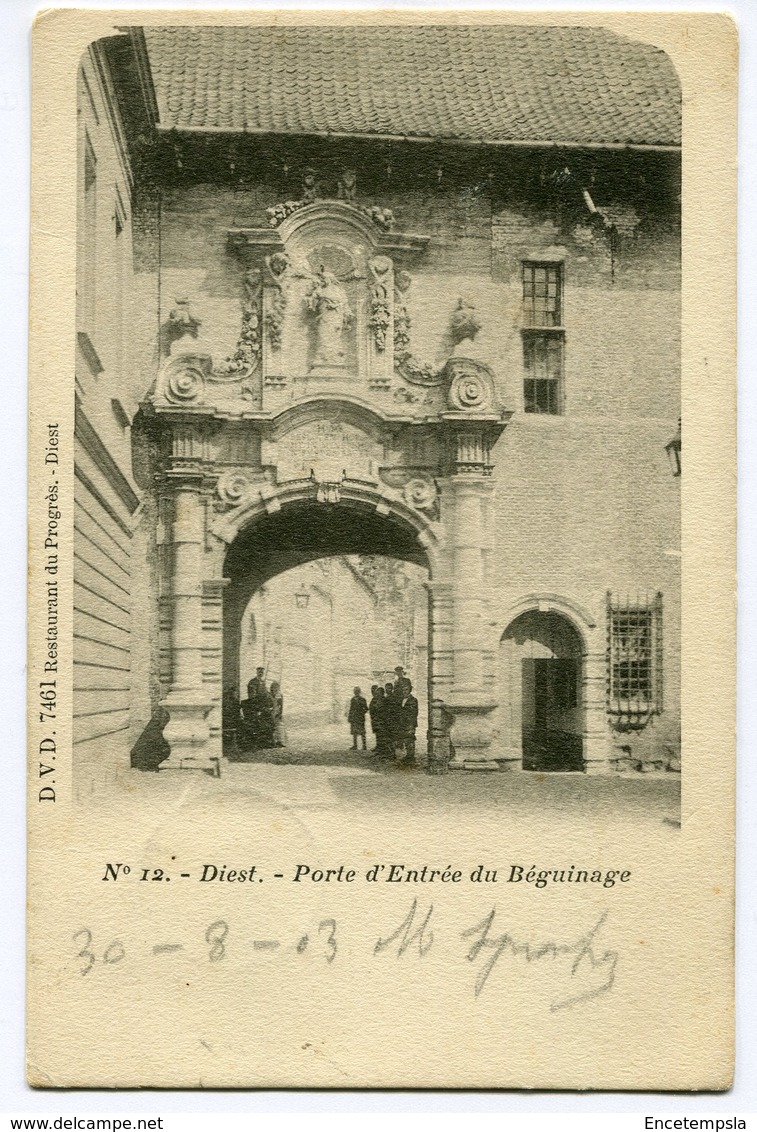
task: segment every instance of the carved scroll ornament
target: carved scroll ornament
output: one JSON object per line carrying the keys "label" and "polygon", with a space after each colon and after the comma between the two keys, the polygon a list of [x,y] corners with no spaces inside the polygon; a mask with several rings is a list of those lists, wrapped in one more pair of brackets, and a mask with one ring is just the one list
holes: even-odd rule
{"label": "carved scroll ornament", "polygon": [[403,495],[408,505],[418,510],[429,512],[435,510],[437,501],[437,489],[435,483],[429,479],[420,477],[415,477],[408,480],[403,489]]}
{"label": "carved scroll ornament", "polygon": [[233,470],[223,473],[219,478],[216,485],[216,492],[221,502],[230,506],[237,506],[249,491],[251,486],[250,482],[246,476],[240,471]]}
{"label": "carved scroll ornament", "polygon": [[204,400],[206,382],[211,378],[212,360],[207,354],[184,354],[168,360],[161,370],[156,387],[156,399],[162,398],[173,404],[186,404]]}
{"label": "carved scroll ornament", "polygon": [[474,360],[465,358],[452,358],[447,364],[446,370],[450,381],[448,393],[448,404],[451,409],[466,412],[488,412],[492,410],[494,402],[494,390],[492,377],[488,367]]}

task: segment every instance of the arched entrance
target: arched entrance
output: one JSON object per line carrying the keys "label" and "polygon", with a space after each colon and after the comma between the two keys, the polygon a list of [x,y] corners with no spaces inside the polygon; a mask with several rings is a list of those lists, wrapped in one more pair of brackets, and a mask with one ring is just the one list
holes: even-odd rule
{"label": "arched entrance", "polygon": [[568,618],[555,611],[528,610],[515,618],[503,635],[500,647],[503,715],[502,730],[505,745],[512,752],[518,752],[524,771],[580,771],[584,769],[584,756],[583,647],[580,635]]}
{"label": "arched entrance", "polygon": [[[429,555],[418,540],[418,528],[394,511],[383,515],[364,501],[340,499],[339,503],[319,502],[311,491],[311,499],[290,501],[271,513],[263,510],[242,526],[226,551],[223,569],[225,584],[223,603],[223,745],[225,754],[235,755],[240,691],[255,671],[242,671],[240,663],[265,666],[267,680],[281,681],[289,723],[319,716],[324,735],[330,723],[341,722],[339,750],[343,750],[348,734],[341,702],[355,684],[370,696],[371,683],[387,680],[398,662],[407,668],[422,705],[429,701],[429,649],[389,653],[390,634],[383,635],[385,657],[374,625],[374,613],[381,619],[394,599],[385,593],[387,578],[398,572],[385,569],[389,563],[410,564],[417,576],[430,576]],[[276,759],[299,761],[306,730],[293,728],[291,752]],[[425,746],[426,719],[422,714],[418,725],[419,751]],[[357,639],[349,640],[349,627],[339,622],[348,618]],[[272,615],[264,613],[267,601]]]}
{"label": "arched entrance", "polygon": [[169,717],[164,733],[171,752],[160,769],[219,769],[225,730],[229,730],[238,705],[240,622],[252,595],[273,578],[318,559],[385,556],[428,570],[429,705],[432,709],[434,765],[454,754],[450,766],[476,769],[497,767],[491,757],[491,714],[496,706],[489,615],[489,564],[486,533],[493,525],[491,447],[505,424],[496,414],[455,409],[435,424],[398,414],[382,415],[351,399],[321,395],[291,404],[273,416],[252,411],[253,421],[220,422],[210,406],[207,420],[167,406],[151,424],[152,458],[158,463],[156,541],[162,548],[156,565],[161,581],[158,639],[162,700]]}

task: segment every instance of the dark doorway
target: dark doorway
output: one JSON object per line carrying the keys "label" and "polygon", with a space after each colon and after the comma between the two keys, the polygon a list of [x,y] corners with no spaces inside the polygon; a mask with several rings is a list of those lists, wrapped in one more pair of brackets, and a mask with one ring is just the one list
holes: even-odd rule
{"label": "dark doorway", "polygon": [[584,769],[583,761],[585,710],[583,685],[584,671],[584,650],[582,640],[575,626],[564,615],[553,610],[532,609],[524,612],[513,620],[502,637],[500,652],[500,690],[502,704],[499,715],[500,741],[507,758],[514,762],[519,758],[525,771],[580,771]]}
{"label": "dark doorway", "polygon": [[522,658],[523,745],[523,766],[525,770],[544,771],[581,771],[583,767],[582,737],[570,728],[570,722],[579,704],[579,663],[575,658],[563,659],[551,658]]}

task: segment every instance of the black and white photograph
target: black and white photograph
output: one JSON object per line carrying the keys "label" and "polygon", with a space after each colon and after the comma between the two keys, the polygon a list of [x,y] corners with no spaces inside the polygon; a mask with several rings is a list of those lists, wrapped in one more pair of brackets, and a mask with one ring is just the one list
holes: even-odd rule
{"label": "black and white photograph", "polygon": [[506,807],[536,790],[545,806],[610,805],[677,817],[680,776],[680,215],[681,91],[674,66],[663,50],[602,27],[457,24],[442,26],[276,26],[126,27],[89,45],[77,74],[78,196],[74,572],[74,754],[76,795],[85,800],[134,782],[135,772],[202,772],[255,786],[261,764],[360,770],[354,786],[396,792],[396,773],[446,775],[444,805],[470,793]]}
{"label": "black and white photograph", "polygon": [[45,11],[35,25],[30,474],[29,1081],[34,1088],[279,1089],[728,1089],[733,1074],[733,684],[732,477],[734,106],[732,24],[716,15],[532,12],[145,11]]}

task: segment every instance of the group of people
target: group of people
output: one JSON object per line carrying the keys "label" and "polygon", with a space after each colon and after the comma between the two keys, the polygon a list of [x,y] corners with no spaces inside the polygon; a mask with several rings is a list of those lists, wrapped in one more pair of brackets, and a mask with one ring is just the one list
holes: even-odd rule
{"label": "group of people", "polygon": [[[416,731],[418,716],[418,702],[412,691],[412,685],[401,666],[395,668],[395,680],[382,686],[373,684],[370,704],[356,686],[347,713],[352,739],[352,750],[367,750],[365,717],[369,717],[375,740],[374,754],[380,758],[392,758],[412,764],[415,760]],[[256,676],[247,683],[247,698],[240,702],[237,724],[237,742],[241,750],[267,749],[287,746],[283,718],[284,703],[280,684],[274,681],[267,687],[264,667],[257,667]]]}
{"label": "group of people", "polygon": [[247,687],[247,699],[240,703],[240,717],[237,730],[237,742],[242,749],[269,749],[275,747],[285,747],[286,741],[283,720],[283,697],[279,683],[274,681],[267,688],[265,680],[265,668],[258,667],[254,678],[249,681]]}
{"label": "group of people", "polygon": [[358,750],[361,741],[363,751],[367,749],[365,715],[369,716],[375,739],[374,752],[378,758],[394,758],[400,762],[414,763],[418,712],[418,702],[412,691],[412,684],[400,665],[395,670],[395,680],[384,685],[372,685],[370,704],[366,700],[359,687],[354,688],[347,715],[352,737],[352,750]]}

